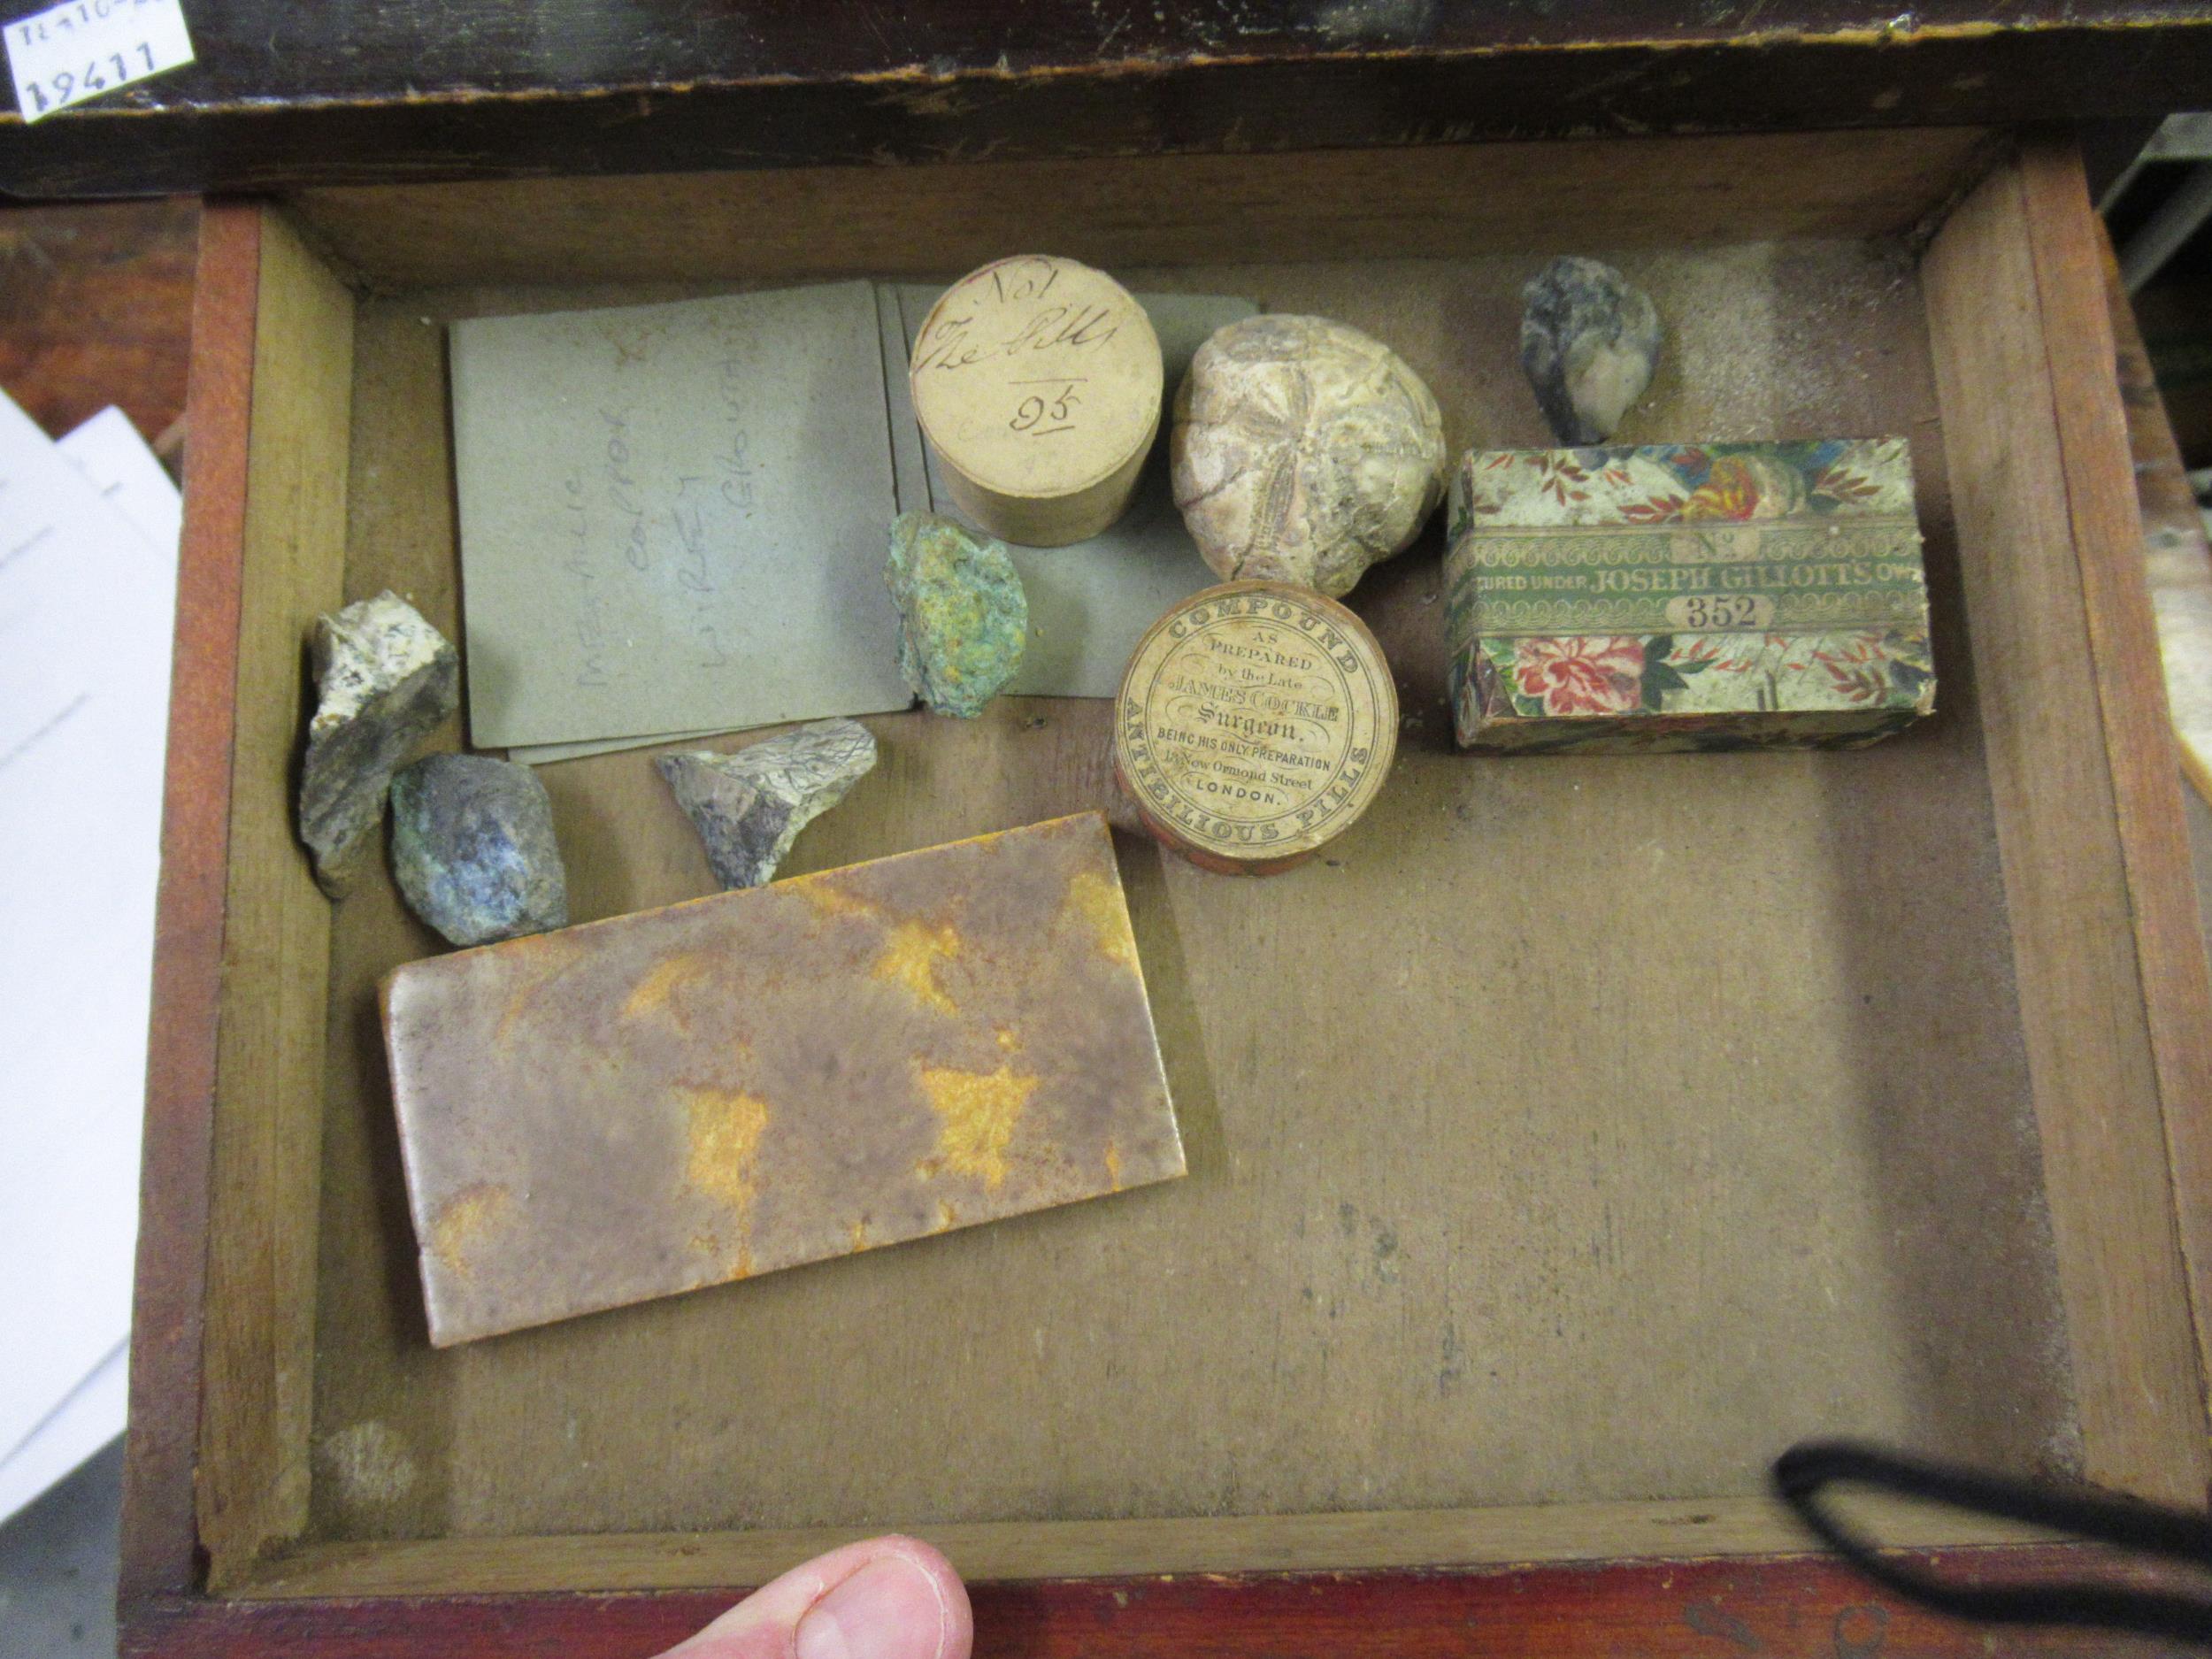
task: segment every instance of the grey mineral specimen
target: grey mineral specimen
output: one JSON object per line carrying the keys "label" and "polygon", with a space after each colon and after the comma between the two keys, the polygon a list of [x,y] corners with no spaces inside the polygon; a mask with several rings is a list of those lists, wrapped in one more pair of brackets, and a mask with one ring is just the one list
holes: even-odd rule
{"label": "grey mineral specimen", "polygon": [[817,816],[836,804],[876,761],[876,743],[867,729],[850,719],[840,718],[812,723],[730,754],[700,751],[665,755],[657,761],[658,770],[703,841],[714,873],[725,888],[756,887],[770,881],[800,831]]}
{"label": "grey mineral specimen", "polygon": [[1402,550],[1417,535],[1443,494],[1447,461],[1440,411],[1425,384],[1394,351],[1356,328],[1318,317],[1272,314],[1239,320],[1215,332],[1195,354],[1177,393],[1170,445],[1174,499],[1205,563],[1226,580],[1268,579],[1293,582],[1335,597],[1349,590],[1370,565]]}
{"label": "grey mineral specimen", "polygon": [[893,521],[885,578],[900,616],[899,666],[909,687],[935,712],[974,718],[1012,676],[1020,664],[1028,630],[1026,596],[1006,547],[949,518],[911,511]]}
{"label": "grey mineral specimen", "polygon": [[565,871],[554,835],[549,800],[542,785],[528,767],[480,756],[444,754],[426,757],[405,768],[392,780],[392,863],[402,892],[415,914],[456,945],[472,946],[564,926],[567,921]]}
{"label": "grey mineral specimen", "polygon": [[1560,442],[1575,445],[1598,444],[1612,435],[1625,414],[1648,387],[1661,349],[1663,333],[1654,302],[1613,267],[1586,257],[1563,257],[1553,260],[1523,288],[1525,309],[1521,336],[1522,365],[1548,421]]}
{"label": "grey mineral specimen", "polygon": [[341,895],[380,814],[394,770],[457,704],[458,664],[453,647],[408,603],[387,591],[319,619],[312,647],[312,664],[320,701],[309,726],[298,806],[300,835],[313,855],[317,880],[333,899]]}

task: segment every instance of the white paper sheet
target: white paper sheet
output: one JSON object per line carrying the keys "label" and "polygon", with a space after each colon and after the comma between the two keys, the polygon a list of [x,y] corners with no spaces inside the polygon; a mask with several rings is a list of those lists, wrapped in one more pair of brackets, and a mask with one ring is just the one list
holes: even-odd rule
{"label": "white paper sheet", "polygon": [[127,1402],[127,1343],[119,1344],[8,1456],[0,1459],[0,1524],[44,1493],[121,1433],[126,1420]]}
{"label": "white paper sheet", "polygon": [[95,485],[102,495],[156,548],[174,549],[181,534],[181,495],[175,483],[121,410],[110,406],[55,442],[55,448]]}
{"label": "white paper sheet", "polygon": [[194,52],[180,0],[63,0],[63,4],[7,22],[0,39],[4,44],[22,122],[27,126],[53,112],[194,62]]}
{"label": "white paper sheet", "polygon": [[9,987],[0,1010],[0,1331],[8,1333],[0,1376],[0,1459],[13,1463],[28,1438],[114,1353],[128,1329],[176,552],[143,536],[10,400],[0,395],[0,976]]}

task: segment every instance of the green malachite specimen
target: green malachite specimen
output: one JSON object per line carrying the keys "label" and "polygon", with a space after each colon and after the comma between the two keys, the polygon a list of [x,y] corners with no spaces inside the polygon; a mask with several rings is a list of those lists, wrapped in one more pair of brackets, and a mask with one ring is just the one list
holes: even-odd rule
{"label": "green malachite specimen", "polygon": [[934,711],[973,718],[1013,676],[1021,661],[1027,629],[1027,605],[1020,581],[1005,546],[944,517],[910,511],[893,521],[885,578],[900,615],[900,668],[909,687]]}

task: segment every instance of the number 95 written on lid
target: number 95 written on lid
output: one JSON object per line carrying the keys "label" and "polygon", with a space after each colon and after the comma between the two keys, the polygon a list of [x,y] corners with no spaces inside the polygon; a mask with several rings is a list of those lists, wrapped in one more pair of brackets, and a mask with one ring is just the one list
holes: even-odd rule
{"label": "number 95 written on lid", "polygon": [[1072,260],[1025,255],[988,264],[954,284],[933,306],[917,335],[910,372],[916,417],[941,461],[956,504],[979,526],[1009,541],[1033,546],[1061,546],[1098,534],[1125,511],[1159,426],[1164,382],[1159,342],[1142,307],[1111,277]]}

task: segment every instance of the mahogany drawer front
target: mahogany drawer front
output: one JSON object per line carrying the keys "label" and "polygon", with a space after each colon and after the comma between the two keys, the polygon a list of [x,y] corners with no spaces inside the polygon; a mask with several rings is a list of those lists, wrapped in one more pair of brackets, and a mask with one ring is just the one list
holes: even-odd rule
{"label": "mahogany drawer front", "polygon": [[[1783,1652],[1886,1631],[1886,1651],[1962,1652],[1970,1638],[1869,1596],[1799,1547],[1758,1486],[1763,1461],[1799,1435],[1860,1431],[2188,1502],[2208,1486],[2203,1355],[2193,1271],[2207,1262],[2207,994],[2097,252],[2078,160],[2062,141],[1947,130],[375,187],[210,207],[203,243],[134,1391],[125,1601],[144,1651],[649,1652],[798,1554],[887,1525],[926,1532],[977,1581],[985,1652],[1448,1651],[1471,1618],[1511,1652],[1624,1640],[1686,1653],[1736,1624]],[[304,629],[340,601],[393,586],[450,629],[458,608],[441,326],[452,317],[849,275],[941,275],[1031,243],[1150,282],[1342,316],[1391,341],[1438,391],[1454,446],[1537,441],[1511,377],[1518,279],[1551,251],[1617,252],[1653,286],[1675,332],[1647,411],[1655,439],[1903,433],[1913,441],[1937,616],[1941,712],[1931,728],[1859,756],[1479,762],[1448,752],[1433,533],[1353,595],[1390,653],[1410,723],[1364,840],[1295,885],[1218,882],[1117,833],[1193,1174],[1161,1191],[435,1355],[423,1333],[369,991],[381,972],[430,948],[383,883],[328,906],[292,842],[287,797]],[[822,820],[791,872],[1096,805],[1116,812],[1101,705],[1037,702],[959,726],[914,714],[872,720],[901,784]],[[549,769],[579,920],[690,895],[696,853],[636,754]],[[1890,1535],[2002,1573],[2048,1557],[2007,1532],[1893,1514]]]}

